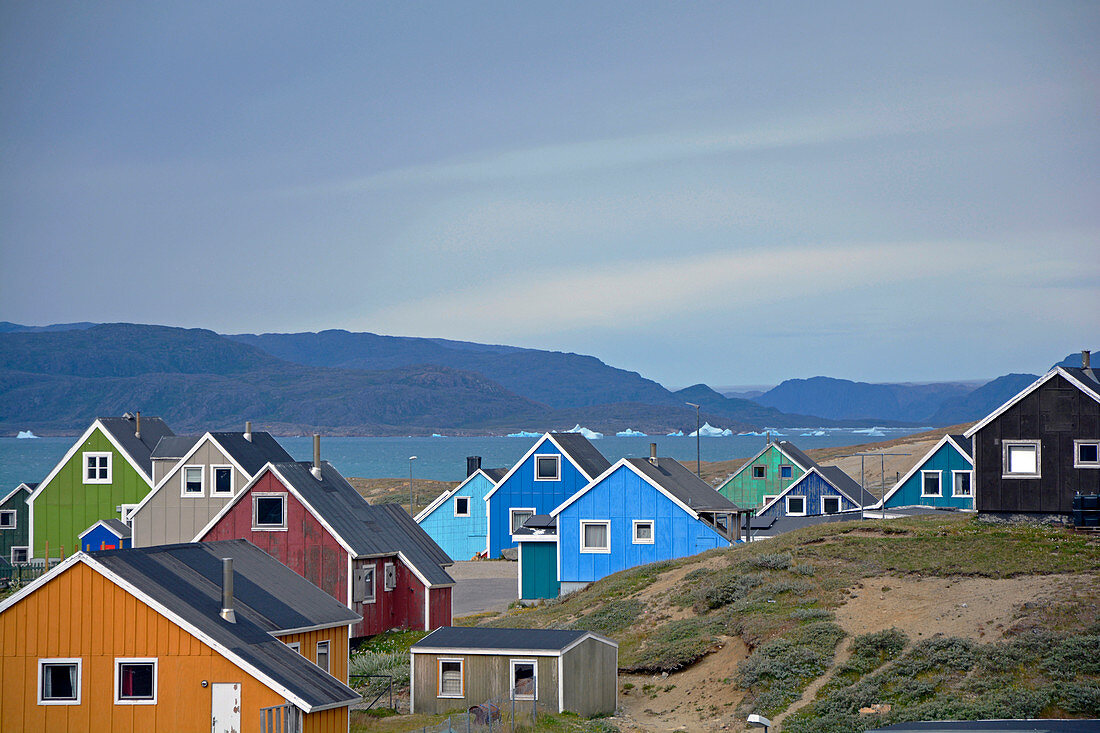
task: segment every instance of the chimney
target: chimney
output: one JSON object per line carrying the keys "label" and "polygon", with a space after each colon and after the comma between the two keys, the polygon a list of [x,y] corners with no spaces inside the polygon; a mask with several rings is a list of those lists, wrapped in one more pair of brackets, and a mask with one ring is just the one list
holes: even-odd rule
{"label": "chimney", "polygon": [[467,471],[466,475],[467,477],[471,476],[481,468],[481,464],[482,458],[479,456],[469,456],[466,458],[467,464]]}
{"label": "chimney", "polygon": [[140,410],[135,415],[135,437],[139,439],[141,438],[141,421]]}
{"label": "chimney", "polygon": [[770,431],[766,431],[765,435],[766,439],[766,445],[771,443]]}
{"label": "chimney", "polygon": [[1082,358],[1082,368],[1087,369],[1091,368],[1090,365],[1090,360],[1091,354],[1090,350],[1084,350],[1081,352]]}
{"label": "chimney", "polygon": [[233,607],[234,601],[233,597],[234,593],[233,588],[233,562],[232,558],[222,558],[223,575],[222,590],[222,607],[220,613],[221,618],[230,623],[235,623],[235,613]]}
{"label": "chimney", "polygon": [[311,468],[311,472],[314,477],[319,480],[321,479],[320,436],[319,434],[313,434],[313,467]]}
{"label": "chimney", "polygon": [[650,443],[650,453],[649,460],[652,465],[658,466],[657,445],[654,441],[653,443]]}
{"label": "chimney", "polygon": [[251,442],[252,438],[252,421],[246,421],[245,426],[245,431],[243,436],[245,440]]}

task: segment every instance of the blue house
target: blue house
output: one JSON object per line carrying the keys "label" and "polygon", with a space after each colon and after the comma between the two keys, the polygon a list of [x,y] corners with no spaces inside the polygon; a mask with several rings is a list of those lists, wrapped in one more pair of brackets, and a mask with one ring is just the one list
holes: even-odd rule
{"label": "blue house", "polygon": [[815,466],[761,508],[757,513],[757,517],[789,517],[816,516],[848,512],[870,507],[878,502],[876,497],[864,489],[841,469],[835,466]]}
{"label": "blue house", "polygon": [[131,529],[118,519],[110,518],[105,520],[100,520],[79,535],[81,549],[86,552],[102,550],[131,549]]}
{"label": "blue house", "polygon": [[416,515],[415,520],[440,547],[454,560],[466,560],[485,552],[488,522],[485,507],[485,495],[494,488],[507,472],[506,468],[480,468],[480,457],[469,457],[467,465],[468,477],[452,490],[443,493]]}
{"label": "blue house", "polygon": [[974,510],[973,463],[971,440],[961,435],[944,435],[883,497],[873,508],[882,509],[922,506],[933,507],[948,507],[965,510]]}
{"label": "blue house", "polygon": [[548,514],[567,498],[573,495],[610,467],[610,463],[586,438],[577,433],[547,433],[541,437],[523,457],[511,468],[485,497],[488,522],[486,549],[488,558],[499,558],[504,549],[517,546],[512,532],[522,527],[527,520],[537,514]]}

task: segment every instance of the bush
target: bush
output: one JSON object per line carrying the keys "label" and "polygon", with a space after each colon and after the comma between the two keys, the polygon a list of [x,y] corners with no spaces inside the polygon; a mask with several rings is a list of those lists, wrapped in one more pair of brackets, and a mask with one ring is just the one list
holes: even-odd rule
{"label": "bush", "polygon": [[794,565],[789,568],[791,572],[801,575],[808,576],[813,576],[815,573],[815,567],[811,564],[797,564],[799,565]]}
{"label": "bush", "polygon": [[1081,684],[1067,683],[1059,686],[1057,695],[1060,705],[1066,712],[1073,714],[1086,715],[1090,717],[1100,717],[1100,686],[1094,683]]}
{"label": "bush", "polygon": [[787,570],[791,565],[792,561],[792,557],[790,553],[778,553],[776,554],[763,554],[753,557],[747,558],[744,562],[745,565],[754,568],[773,570]]}
{"label": "bush", "polygon": [[834,618],[834,613],[826,609],[816,608],[801,608],[791,612],[791,618],[797,620],[803,621],[814,620],[830,620]]}
{"label": "bush", "polygon": [[643,606],[641,602],[635,599],[615,600],[606,603],[595,611],[583,617],[572,624],[571,628],[575,629],[595,631],[603,633],[613,633],[627,628],[633,623],[643,610]]}
{"label": "bush", "polygon": [[800,627],[789,634],[761,646],[746,660],[739,665],[738,686],[751,689],[756,698],[754,708],[769,714],[781,710],[798,697],[805,685],[825,672],[831,663],[836,645],[844,636],[843,630],[832,622],[817,622]]}
{"label": "bush", "polygon": [[637,672],[671,672],[691,664],[703,656],[713,648],[717,642],[716,635],[722,631],[720,622],[713,619],[695,617],[671,622],[655,630],[639,653],[637,661],[630,665],[624,665],[623,670]]}

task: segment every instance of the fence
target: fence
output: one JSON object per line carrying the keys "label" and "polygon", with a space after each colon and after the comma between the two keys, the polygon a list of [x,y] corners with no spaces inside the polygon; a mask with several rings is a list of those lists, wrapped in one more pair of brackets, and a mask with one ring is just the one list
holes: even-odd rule
{"label": "fence", "polygon": [[0,568],[0,589],[17,589],[46,573],[49,567],[55,566],[62,561],[54,559],[49,566],[45,562],[29,563],[18,563],[14,565],[6,565]]}
{"label": "fence", "polygon": [[[452,714],[440,723],[421,728],[421,733],[511,733],[536,725],[540,714],[537,700],[520,700],[505,698],[495,698],[469,708],[464,712]],[[543,713],[550,712],[543,702]]]}
{"label": "fence", "polygon": [[[370,709],[384,697],[387,697],[387,707],[396,710],[393,701],[393,676],[378,674],[349,674],[349,685],[363,694],[363,700],[367,703],[364,709]],[[367,701],[373,694],[373,698]]]}
{"label": "fence", "polygon": [[300,733],[302,728],[302,715],[300,710],[290,703],[261,709],[261,733]]}

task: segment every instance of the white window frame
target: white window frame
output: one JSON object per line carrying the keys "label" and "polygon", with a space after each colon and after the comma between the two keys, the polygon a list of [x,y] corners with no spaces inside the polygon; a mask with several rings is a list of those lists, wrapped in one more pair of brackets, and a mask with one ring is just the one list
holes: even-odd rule
{"label": "white window frame", "polygon": [[[202,498],[206,495],[205,467],[199,463],[182,466],[180,474],[180,483],[181,498]],[[199,481],[199,490],[195,492],[187,490],[187,475],[189,469],[198,471]]]}
{"label": "white window frame", "polygon": [[[952,484],[951,488],[952,492],[952,498],[973,498],[974,491],[973,488],[974,482],[972,470],[952,470]],[[964,494],[957,492],[957,476],[964,475],[969,476],[969,493]]]}
{"label": "white window frame", "polygon": [[[550,454],[535,454],[533,467],[534,471],[534,481],[560,481],[561,475],[561,455],[554,453]],[[556,468],[555,475],[551,478],[539,477],[539,465],[540,459],[545,459],[547,458],[554,459]]]}
{"label": "white window frame", "polygon": [[126,526],[132,528],[133,518],[132,513],[140,504],[121,504],[119,507],[120,519]]}
{"label": "white window frame", "polygon": [[301,655],[300,642],[294,641],[296,642],[287,642],[286,644],[289,648]]}
{"label": "white window frame", "polygon": [[[465,661],[463,658],[441,657],[437,659],[437,698],[461,699],[465,697]],[[445,694],[443,691],[443,663],[459,663],[459,672],[460,690],[459,694]]]}
{"label": "white window frame", "polygon": [[[82,658],[38,658],[37,705],[80,705],[82,692]],[[45,665],[70,665],[75,663],[76,669],[75,699],[43,699],[43,673]]]}
{"label": "white window frame", "polygon": [[[837,496],[820,496],[821,515],[840,513],[842,506],[842,502],[841,497]],[[825,505],[826,500],[837,501],[837,507],[836,512],[831,512],[833,513],[826,512]]]}
{"label": "white window frame", "polygon": [[[785,514],[788,516],[806,516],[807,505],[806,496],[804,495],[788,495],[785,499]],[[802,502],[802,506],[803,510],[800,512],[792,512],[790,508],[790,503],[792,499],[800,499]]]}
{"label": "white window frame", "polygon": [[[252,494],[252,531],[287,531],[287,518],[288,508],[287,493],[279,492],[261,492]],[[281,498],[283,506],[282,517],[282,523],[280,526],[272,525],[258,525],[257,520],[257,508],[258,504],[257,500],[262,498]]]}
{"label": "white window frame", "polygon": [[[454,499],[454,517],[469,517],[471,514],[470,510],[471,504],[470,497],[464,496],[456,496]],[[459,500],[465,500],[466,504],[466,511],[463,513],[459,511]]]}
{"label": "white window frame", "polygon": [[[942,470],[921,470],[921,498],[943,498],[944,492],[942,482]],[[934,475],[936,478],[938,490],[936,493],[928,493],[926,490],[926,477]]]}
{"label": "white window frame", "polygon": [[[82,453],[82,483],[86,485],[101,484],[109,484],[112,482],[113,470],[113,454],[109,451],[86,451]],[[99,478],[98,473],[100,469],[97,463],[97,478],[93,479],[88,479],[88,459],[91,457],[99,458],[106,457],[106,478]]]}
{"label": "white window frame", "polygon": [[[579,542],[579,553],[602,554],[609,554],[611,551],[611,545],[610,520],[579,520],[580,531]],[[602,547],[588,547],[585,543],[585,528],[589,525],[604,525],[606,529],[605,535],[607,542],[606,546]]]}
{"label": "white window frame", "polygon": [[[766,480],[767,466],[753,465],[750,470],[750,475],[753,480]],[[762,472],[758,477],[756,473],[758,469]]]}
{"label": "white window frame", "polygon": [[[509,659],[509,699],[520,700],[538,700],[538,663],[536,658],[516,658],[514,659]],[[532,695],[517,695],[515,692],[515,667],[520,664],[528,664],[532,666],[533,670],[534,691]]]}
{"label": "white window frame", "polygon": [[[115,658],[114,669],[114,705],[153,705],[157,704],[159,667],[158,658]],[[148,699],[121,699],[121,683],[120,674],[122,664],[151,664],[153,669],[152,682],[152,697]]]}
{"label": "white window frame", "polygon": [[[512,536],[516,528],[514,518],[515,513],[520,512],[527,512],[533,517],[536,513],[536,509],[533,507],[514,507],[509,509],[509,535]],[[523,528],[521,524],[519,528]]]}
{"label": "white window frame", "polygon": [[[212,497],[232,497],[235,493],[235,477],[232,465],[215,464],[210,466],[210,486],[209,495]],[[228,492],[217,490],[216,474],[218,470],[228,470],[230,478],[230,487]]]}
{"label": "white window frame", "polygon": [[[384,567],[383,590],[386,592],[393,591],[397,586],[397,579],[396,566],[394,562],[385,562]],[[393,580],[392,585],[390,581],[391,576]]]}
{"label": "white window frame", "polygon": [[779,495],[762,495],[762,504],[765,505],[776,499]]}
{"label": "white window frame", "polygon": [[[632,520],[632,544],[655,544],[655,520]],[[638,531],[639,525],[649,525],[650,535],[648,539],[638,537]]]}
{"label": "white window frame", "polygon": [[[18,514],[16,510],[0,510],[0,530],[12,530],[17,529]],[[2,522],[2,518],[11,516],[11,523],[6,525]]]}
{"label": "white window frame", "polygon": [[[329,640],[325,640],[316,642],[314,663],[327,673],[331,673],[331,644]],[[326,665],[322,666],[319,661],[321,657],[322,647],[324,650]]]}
{"label": "white window frame", "polygon": [[[1024,478],[1022,479],[1037,478],[1041,478],[1041,440],[1022,439],[1024,440],[1002,440],[1002,478],[1011,479]],[[1036,469],[1034,473],[1013,472],[1009,472],[1009,461],[1010,449],[1014,447],[1034,447],[1035,451],[1035,463]]]}
{"label": "white window frame", "polygon": [[[9,560],[12,565],[19,564],[25,564],[30,560],[29,546],[12,546],[10,549],[10,553]],[[25,550],[26,556],[24,560],[15,560],[15,552],[18,550]]]}
{"label": "white window frame", "polygon": [[[1074,468],[1096,469],[1100,469],[1100,440],[1094,439],[1082,439],[1080,440],[1074,439],[1074,462],[1073,464]],[[1080,462],[1079,449],[1080,445],[1090,445],[1097,446],[1098,456],[1098,460],[1094,462]]]}
{"label": "white window frame", "polygon": [[[782,464],[778,467],[779,469],[779,477],[781,480],[788,479],[793,479],[794,477],[793,465],[789,464]],[[783,470],[785,469],[789,471],[790,475],[786,476],[783,476]]]}

